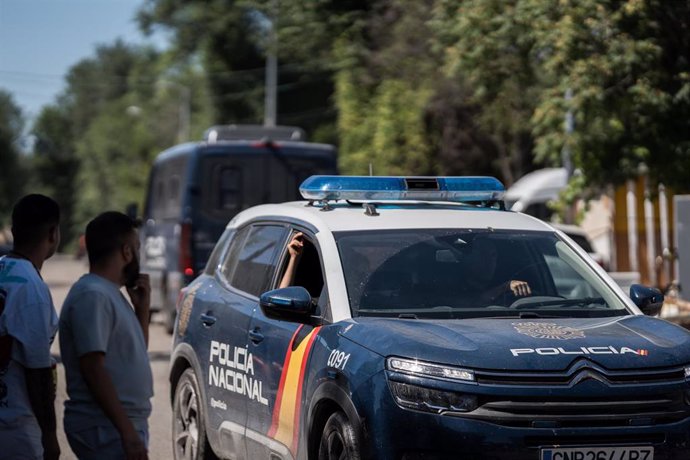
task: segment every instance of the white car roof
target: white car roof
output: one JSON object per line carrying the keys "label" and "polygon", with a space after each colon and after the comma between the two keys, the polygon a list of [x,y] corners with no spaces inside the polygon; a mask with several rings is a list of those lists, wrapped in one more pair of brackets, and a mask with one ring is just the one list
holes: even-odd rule
{"label": "white car roof", "polygon": [[258,205],[240,213],[229,223],[229,227],[238,227],[258,218],[276,217],[297,219],[309,223],[321,231],[337,232],[342,231],[366,230],[407,229],[436,228],[481,228],[553,231],[551,227],[542,221],[527,215],[509,211],[449,204],[429,203],[416,203],[396,204],[391,202],[376,205],[377,216],[366,215],[362,206],[342,203],[331,204],[332,210],[326,210],[321,206],[309,206],[306,201],[278,204]]}

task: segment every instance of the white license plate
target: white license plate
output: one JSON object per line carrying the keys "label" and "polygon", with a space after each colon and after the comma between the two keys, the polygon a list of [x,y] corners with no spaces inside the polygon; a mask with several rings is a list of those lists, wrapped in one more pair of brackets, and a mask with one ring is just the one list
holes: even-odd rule
{"label": "white license plate", "polygon": [[561,448],[545,448],[541,449],[541,460],[653,460],[654,454],[654,448],[650,446],[631,446],[627,447],[583,447]]}

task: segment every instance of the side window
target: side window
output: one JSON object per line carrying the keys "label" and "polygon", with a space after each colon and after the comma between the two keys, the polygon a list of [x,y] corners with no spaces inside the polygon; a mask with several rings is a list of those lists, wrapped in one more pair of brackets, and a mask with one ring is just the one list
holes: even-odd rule
{"label": "side window", "polygon": [[[297,264],[290,265],[290,253],[286,254],[279,279],[279,287],[296,286],[301,286],[308,290],[312,298],[320,298],[324,284],[324,280],[320,256],[311,236],[298,232],[292,232],[288,245],[297,238],[302,244],[301,253],[297,259]],[[288,272],[291,266],[293,271]]]}
{"label": "side window", "polygon": [[251,228],[238,254],[236,266],[229,280],[233,287],[258,297],[267,288],[274,273],[278,257],[283,247],[287,231],[286,227],[269,225],[256,225]]}
{"label": "side window", "polygon": [[220,270],[222,274],[229,283],[233,276],[237,267],[238,256],[245,240],[250,231],[251,227],[245,227],[237,232],[232,240],[221,265]]}
{"label": "side window", "polygon": [[592,297],[597,295],[593,290],[590,284],[580,275],[564,260],[558,257],[550,255],[545,255],[544,257],[552,277],[556,289],[559,296],[569,299],[573,298]]}
{"label": "side window", "polygon": [[234,229],[226,229],[219,239],[212,252],[207,263],[204,273],[208,275],[213,275],[218,267],[220,260],[221,256],[223,255],[224,249],[228,244],[229,241],[233,239],[235,231]]}

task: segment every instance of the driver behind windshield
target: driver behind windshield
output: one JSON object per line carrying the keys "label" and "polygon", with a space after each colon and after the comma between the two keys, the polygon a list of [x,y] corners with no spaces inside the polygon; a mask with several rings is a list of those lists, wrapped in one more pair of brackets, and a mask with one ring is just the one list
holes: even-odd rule
{"label": "driver behind windshield", "polygon": [[514,279],[500,280],[497,285],[495,279],[498,266],[498,250],[494,242],[486,237],[476,236],[472,243],[465,266],[463,283],[467,292],[476,302],[489,305],[496,304],[503,304],[510,294],[516,297],[526,297],[532,294],[529,284],[525,281]]}

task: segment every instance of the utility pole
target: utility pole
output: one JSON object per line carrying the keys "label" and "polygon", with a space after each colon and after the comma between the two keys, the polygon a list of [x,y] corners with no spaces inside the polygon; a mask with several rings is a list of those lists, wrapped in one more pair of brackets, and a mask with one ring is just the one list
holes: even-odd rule
{"label": "utility pole", "polygon": [[271,127],[275,126],[277,121],[277,32],[276,32],[278,12],[278,0],[271,0],[270,9],[270,24],[267,49],[266,66],[265,93],[264,126]]}
{"label": "utility pole", "polygon": [[[191,110],[191,90],[188,86],[169,80],[159,80],[155,83],[157,87],[164,88],[172,88],[174,92],[176,92],[179,99],[178,102],[178,114],[177,137],[178,143],[186,142],[190,140]],[[128,108],[128,113],[135,109],[139,109],[137,107],[133,106]],[[135,113],[131,113],[129,114],[136,115]]]}
{"label": "utility pole", "polygon": [[178,143],[186,142],[190,141],[191,108],[191,91],[189,87],[177,84],[177,86],[180,93],[180,107],[178,131]]}
{"label": "utility pole", "polygon": [[[567,175],[567,181],[569,182],[573,173],[573,166],[570,148],[568,143],[574,130],[574,117],[571,105],[573,96],[573,92],[571,88],[568,88],[565,93],[564,97],[568,108],[566,113],[564,122],[565,140],[561,154],[562,164],[566,171]],[[564,216],[566,224],[573,224],[575,221],[575,203],[573,203],[568,206]]]}
{"label": "utility pole", "polygon": [[573,173],[573,167],[570,148],[568,144],[568,141],[574,131],[574,117],[571,105],[573,96],[573,92],[571,88],[568,88],[565,93],[565,100],[568,107],[565,117],[564,124],[564,128],[566,136],[566,141],[561,153],[563,167],[566,169],[568,181]]}

